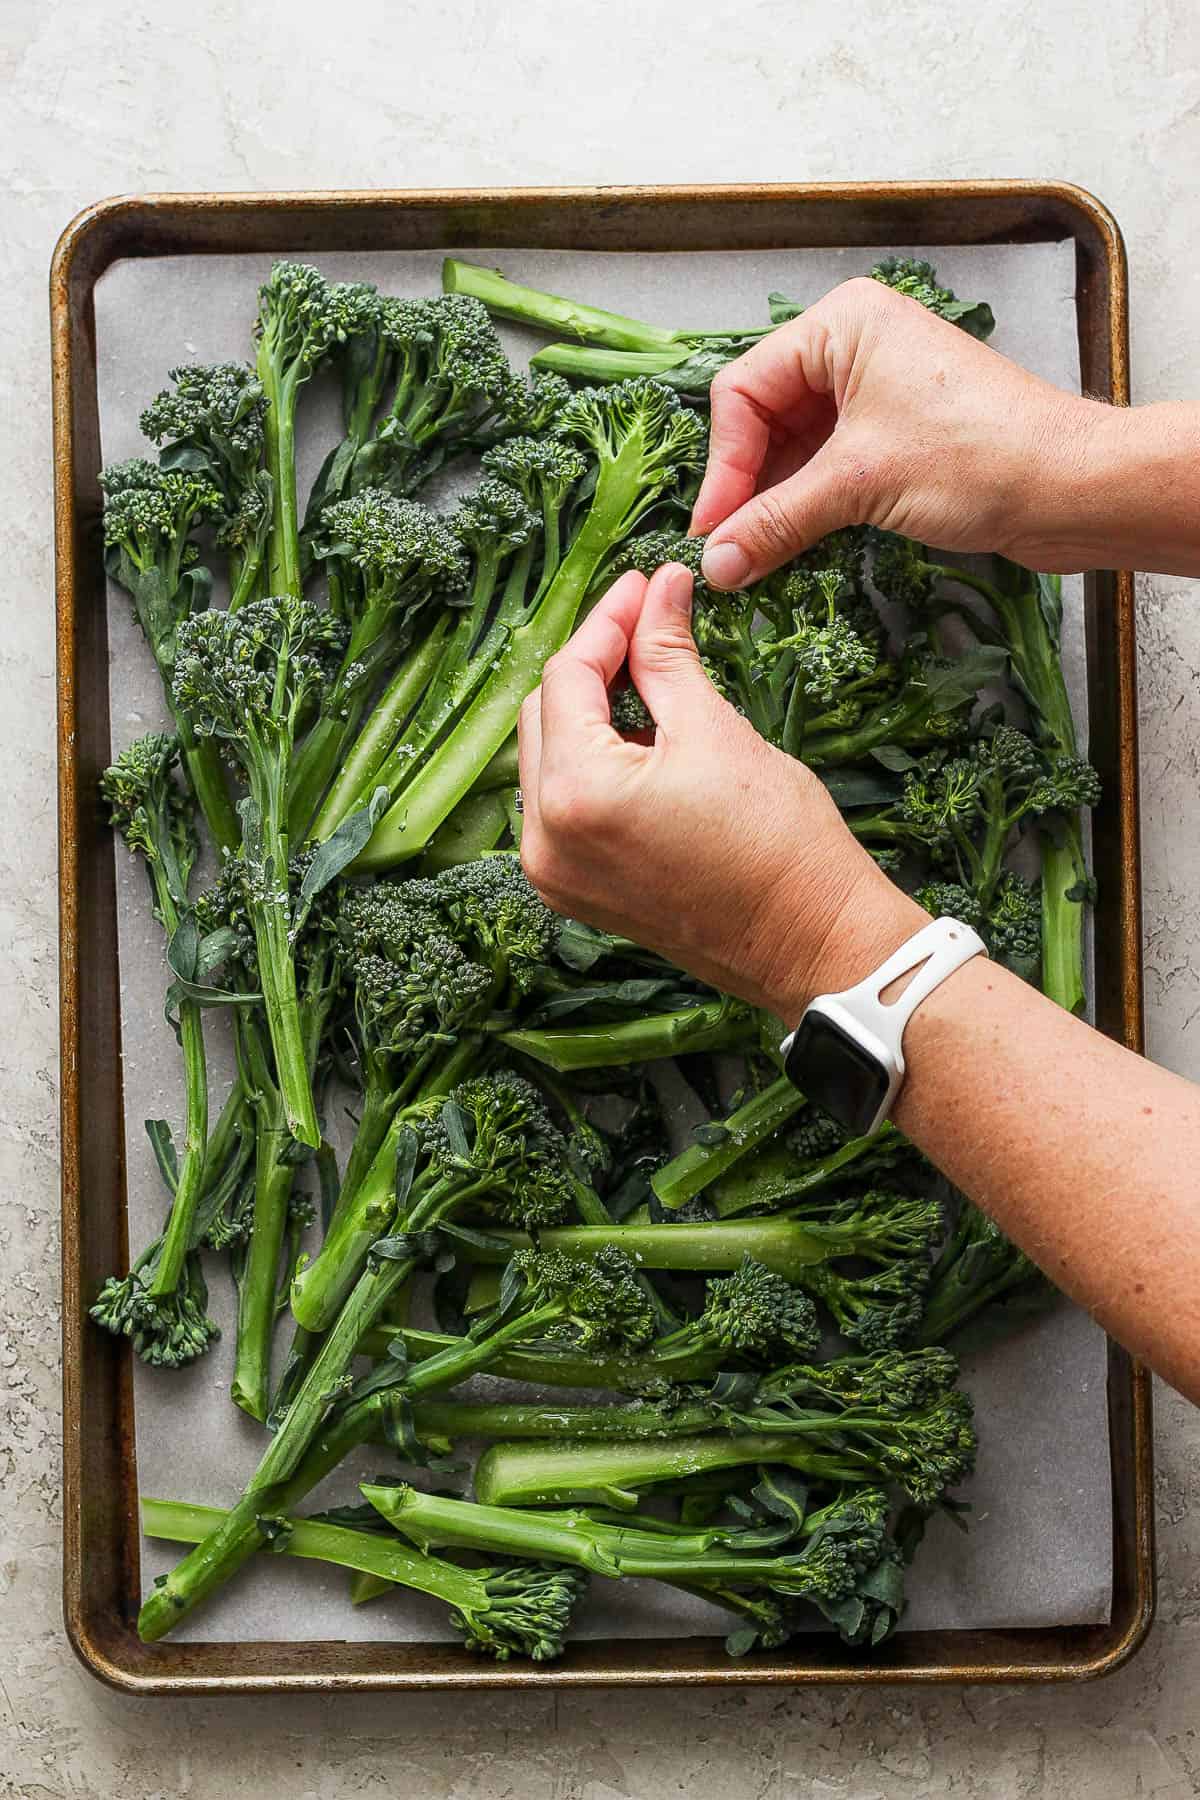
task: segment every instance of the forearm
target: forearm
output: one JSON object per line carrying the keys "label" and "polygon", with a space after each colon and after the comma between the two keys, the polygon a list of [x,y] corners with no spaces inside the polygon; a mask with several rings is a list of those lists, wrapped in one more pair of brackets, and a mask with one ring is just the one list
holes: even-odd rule
{"label": "forearm", "polygon": [[[976,957],[938,988],[915,1012],[903,1037],[907,1076],[893,1115],[896,1124],[1078,1303],[1092,1313],[1111,1334],[1194,1400],[1200,1400],[1200,1226],[1195,1199],[1195,1171],[1200,1165],[1200,1089],[1122,1048],[995,963]],[[816,972],[826,992],[847,986],[883,960],[926,916],[895,889],[894,896],[861,914],[829,947]],[[784,1020],[793,1024],[812,993],[788,992],[784,983],[779,993]]]}
{"label": "forearm", "polygon": [[1019,560],[1037,568],[1064,569],[1119,567],[1190,576],[1200,575],[1200,463],[1195,452],[1200,441],[1200,405],[1192,403],[1159,404],[1127,409],[1085,400],[1073,402],[1055,443],[1047,446],[1030,503],[1030,518],[1024,525]]}

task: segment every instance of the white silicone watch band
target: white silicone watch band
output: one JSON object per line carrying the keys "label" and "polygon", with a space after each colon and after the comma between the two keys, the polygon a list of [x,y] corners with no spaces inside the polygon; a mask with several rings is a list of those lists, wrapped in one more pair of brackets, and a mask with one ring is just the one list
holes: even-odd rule
{"label": "white silicone watch band", "polygon": [[[905,1074],[903,1033],[914,1012],[943,981],[976,955],[987,955],[986,945],[973,929],[954,918],[942,917],[921,928],[864,980],[842,993],[817,995],[805,1012],[816,1011],[836,1024],[882,1065],[888,1074],[888,1090],[870,1131],[878,1130],[889,1114]],[[892,983],[915,970],[913,978],[896,999],[885,1003],[880,997]],[[779,1046],[785,1060],[796,1033],[790,1034]]]}

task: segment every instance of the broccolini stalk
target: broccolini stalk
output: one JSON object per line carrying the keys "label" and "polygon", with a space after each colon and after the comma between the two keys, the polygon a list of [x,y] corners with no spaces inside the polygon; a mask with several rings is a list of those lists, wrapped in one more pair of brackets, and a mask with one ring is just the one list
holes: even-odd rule
{"label": "broccolini stalk", "polygon": [[654,1174],[650,1184],[663,1207],[679,1207],[706,1190],[711,1183],[725,1176],[744,1157],[775,1133],[807,1103],[790,1080],[783,1076],[752,1097],[725,1118],[706,1127],[705,1142],[691,1144]]}
{"label": "broccolini stalk", "polygon": [[270,532],[268,586],[272,593],[301,597],[302,579],[296,483],[295,426],[299,391],[335,347],[369,326],[381,303],[375,289],[364,284],[331,284],[310,265],[282,262],[275,264],[266,283],[259,290],[256,367],[266,405],[264,425],[267,467],[274,495]]}
{"label": "broccolini stalk", "polygon": [[246,1017],[235,1026],[241,1071],[255,1115],[255,1170],[250,1234],[238,1278],[238,1328],[231,1396],[237,1406],[254,1418],[264,1422],[269,1408],[271,1348],[276,1314],[276,1286],[296,1168],[285,1156],[292,1142],[281,1094],[273,1078],[269,1059],[255,1020]]}
{"label": "broccolini stalk", "polygon": [[310,835],[318,842],[324,842],[347,816],[371,799],[377,785],[379,773],[394,745],[395,738],[421,700],[445,656],[453,622],[448,613],[438,617],[417,648],[404,658],[384,689],[340,767],[312,823]]}
{"label": "broccolini stalk", "polygon": [[[871,1518],[851,1528],[849,1519],[817,1530],[800,1549],[769,1553],[728,1543],[739,1534],[719,1530],[678,1535],[628,1524],[610,1525],[579,1510],[537,1511],[484,1505],[420,1493],[407,1486],[385,1487],[365,1483],[361,1491],[390,1524],[420,1547],[452,1546],[562,1563],[613,1579],[641,1576],[725,1591],[740,1585],[812,1600],[823,1607],[854,1595],[867,1571],[877,1564],[884,1550],[884,1503],[882,1495],[870,1497]],[[847,1505],[868,1505],[868,1491],[861,1491]]]}
{"label": "broccolini stalk", "polygon": [[591,1068],[613,1067],[697,1052],[741,1048],[758,1039],[757,1017],[748,1006],[724,996],[691,1008],[613,1023],[560,1028],[519,1028],[500,1034],[503,1044],[561,1074]]}
{"label": "broccolini stalk", "polygon": [[175,705],[173,690],[178,632],[188,617],[208,600],[212,580],[208,570],[200,566],[192,534],[198,525],[220,514],[222,495],[205,476],[164,470],[141,458],[105,468],[100,478],[105,497],[104,522],[105,564],[109,575],[132,596],[137,621],[155,659],[179,739],[184,766],[214,841],[222,849],[236,850],[241,837],[216,745],[198,738],[186,716]]}
{"label": "broccolini stalk", "polygon": [[140,416],[142,433],[162,446],[161,468],[203,475],[220,493],[221,505],[213,514],[217,544],[228,552],[230,568],[230,609],[235,610],[259,594],[271,522],[273,495],[271,478],[261,466],[266,408],[261,384],[250,367],[233,363],[209,367],[185,366],[169,372],[175,389],[162,390]]}
{"label": "broccolini stalk", "polygon": [[902,682],[897,691],[866,711],[860,720],[845,728],[809,732],[804,739],[804,759],[814,768],[827,768],[862,761],[884,745],[927,747],[932,743],[952,741],[962,736],[980,689],[1003,674],[1004,658],[989,646],[979,646],[952,661],[939,658],[908,656],[901,665]]}
{"label": "broccolini stalk", "polygon": [[[830,1118],[814,1111],[779,1139],[765,1143],[705,1190],[705,1204],[715,1217],[722,1219],[781,1209],[801,1216],[807,1208],[824,1206],[830,1186],[850,1177],[858,1181],[873,1180],[911,1154],[909,1145],[896,1128],[887,1123],[873,1136],[848,1139]],[[630,1217],[640,1224],[644,1218],[640,1210]]]}
{"label": "broccolini stalk", "polygon": [[451,258],[446,258],[441,271],[444,293],[468,295],[483,303],[492,315],[561,332],[579,341],[615,349],[641,351],[654,350],[671,351],[677,348],[683,334],[580,302],[566,299],[515,283],[497,271]]}
{"label": "broccolini stalk", "polygon": [[275,1519],[293,1508],[356,1448],[406,1405],[395,1392],[377,1393],[329,1415],[315,1430],[306,1453],[293,1464],[288,1475],[276,1477],[264,1462],[238,1501],[168,1576],[159,1578],[143,1603],[137,1622],[139,1637],[146,1642],[159,1640],[235,1573],[259,1549],[269,1544],[277,1533]]}
{"label": "broccolini stalk", "polygon": [[427,609],[455,595],[466,580],[466,566],[452,531],[429,509],[381,490],[367,489],[327,507],[319,520],[318,554],[324,559],[329,580],[331,607],[350,629],[338,671],[323,699],[322,710],[298,754],[289,785],[290,829],[298,840],[305,836],[320,800],[355,735],[374,682],[409,645]]}
{"label": "broccolini stalk", "polygon": [[[532,572],[539,536],[539,520],[514,486],[490,477],[460,503],[449,525],[469,556],[472,573],[467,602],[417,707],[370,780],[385,787],[394,801],[422,767],[429,754],[493,673],[497,658],[517,625],[526,617],[530,604]],[[573,479],[583,474],[583,458],[565,446],[556,446],[561,456],[572,459]],[[369,796],[361,789],[353,804],[362,805]]]}
{"label": "broccolini stalk", "polygon": [[382,869],[417,855],[514,730],[521,704],[540,679],[546,660],[566,642],[597,572],[649,508],[676,493],[682,477],[701,467],[704,433],[697,419],[682,411],[671,392],[649,381],[635,380],[601,391],[583,390],[559,413],[556,435],[585,446],[597,459],[596,483],[589,508],[549,587],[526,619],[513,630],[487,678],[449,737],[432,753],[377,828],[358,864],[361,869]]}
{"label": "broccolini stalk", "polygon": [[[313,1261],[302,1260],[291,1283],[292,1314],[303,1329],[315,1333],[327,1329],[359,1277],[373,1245],[388,1224],[394,1210],[396,1160],[415,1122],[424,1117],[443,1086],[432,1081],[417,1104],[395,1112],[371,1161],[361,1173],[357,1165],[358,1140],[320,1251]],[[477,1046],[468,1043],[445,1071],[452,1078],[478,1057]]]}
{"label": "broccolini stalk", "polygon": [[504,838],[509,827],[508,796],[502,788],[495,788],[469,793],[432,836],[419,866],[419,872],[425,876],[434,876],[448,868],[472,862],[496,849]]}
{"label": "broccolini stalk", "polygon": [[[739,1267],[744,1257],[797,1284],[825,1305],[841,1332],[873,1351],[908,1341],[919,1323],[929,1276],[928,1253],[942,1226],[939,1203],[902,1194],[871,1193],[839,1202],[821,1219],[766,1218],[700,1224],[624,1225],[613,1228],[620,1243],[646,1268],[705,1271]],[[609,1235],[604,1227],[584,1226],[550,1231],[541,1239],[545,1246],[585,1255],[593,1252]],[[468,1303],[474,1310],[487,1304],[493,1284],[481,1270],[472,1283]],[[844,1258],[861,1259],[871,1265],[864,1274],[849,1274],[836,1265]],[[470,1250],[476,1259],[487,1264],[501,1253],[490,1246]]]}
{"label": "broccolini stalk", "polygon": [[248,794],[239,807],[242,823],[242,869],[246,908],[253,925],[259,977],[279,1083],[290,1131],[299,1141],[315,1148],[320,1140],[300,1017],[293,952],[294,917],[289,889],[289,781],[294,748],[303,716],[329,679],[331,661],[341,648],[342,628],[329,614],[287,594],[249,603],[235,615],[213,611],[196,614],[181,625],[174,684],[175,704],[202,737],[223,742],[237,757],[247,778]]}
{"label": "broccolini stalk", "polygon": [[[430,1596],[450,1606],[450,1623],[462,1633],[466,1647],[502,1662],[522,1654],[540,1662],[560,1656],[574,1606],[586,1590],[586,1580],[574,1572],[526,1563],[505,1563],[470,1569],[417,1550],[388,1535],[307,1518],[282,1516],[270,1520],[275,1530],[264,1546],[278,1553],[339,1565]],[[143,1497],[141,1504],[142,1527],[147,1536],[191,1543],[203,1542],[230,1515],[212,1507]]]}
{"label": "broccolini stalk", "polygon": [[385,485],[398,494],[410,493],[437,469],[466,449],[487,426],[506,412],[517,386],[498,336],[483,306],[469,298],[441,296],[430,299],[386,299],[381,306],[380,329],[394,356],[393,391],[378,431],[359,451],[348,479],[351,490],[363,485]]}
{"label": "broccolini stalk", "polygon": [[[472,1339],[411,1372],[389,1370],[384,1389],[357,1397],[352,1385],[352,1366],[359,1344],[437,1241],[435,1231],[466,1207],[488,1207],[495,1217],[536,1230],[565,1211],[560,1149],[547,1138],[553,1131],[536,1090],[518,1076],[500,1072],[487,1092],[483,1081],[431,1105],[428,1117],[406,1131],[396,1157],[392,1214],[372,1246],[363,1271],[320,1346],[241,1499],[225,1519],[147,1598],[139,1618],[139,1632],[147,1641],[160,1637],[247,1560],[262,1540],[261,1516],[293,1505],[354,1444],[374,1430],[392,1402],[417,1376],[425,1390],[486,1363],[493,1347]],[[475,1140],[467,1140],[465,1120],[475,1117]]]}
{"label": "broccolini stalk", "polygon": [[[169,1218],[163,1235],[123,1281],[108,1279],[92,1309],[92,1316],[111,1330],[131,1337],[139,1354],[147,1361],[174,1366],[192,1359],[206,1348],[215,1331],[196,1298],[203,1288],[184,1267],[195,1248],[197,1211],[205,1183],[208,1118],[208,1085],[201,1010],[196,1000],[184,997],[178,1002],[178,1031],[183,1056],[185,1101],[183,1152],[177,1173]],[[127,748],[100,780],[101,795],[110,807],[112,823],[132,850],[142,853],[149,874],[155,913],[171,941],[188,906],[187,886],[198,849],[191,802],[172,777],[180,749],[174,737],[150,733]]]}
{"label": "broccolini stalk", "polygon": [[637,1350],[653,1339],[654,1314],[631,1260],[621,1250],[610,1247],[589,1261],[533,1250],[518,1252],[510,1264],[517,1293],[510,1301],[508,1294],[488,1318],[475,1324],[470,1333],[403,1374],[403,1391],[411,1398],[450,1387],[493,1367],[497,1359],[520,1345],[541,1342],[566,1344],[576,1352],[621,1347]]}
{"label": "broccolini stalk", "polygon": [[[1029,705],[1033,735],[1052,755],[1078,760],[1079,746],[1062,664],[1062,604],[1061,577],[1030,572],[998,558],[998,579],[989,581],[971,571],[929,562],[920,546],[900,538],[888,538],[877,555],[873,578],[883,593],[933,617],[950,612],[964,621],[982,646],[1003,650],[1015,682]],[[1094,897],[1094,885],[1087,871],[1079,807],[1064,808],[1042,836],[1042,989],[1068,1011],[1080,1012],[1086,1001],[1083,948],[1084,907]],[[954,598],[953,587],[963,587],[987,603],[988,616]]]}
{"label": "broccolini stalk", "polygon": [[[702,1272],[737,1270],[745,1255],[789,1281],[812,1280],[812,1271],[834,1258],[863,1256],[880,1263],[926,1251],[940,1224],[940,1210],[934,1201],[902,1195],[868,1195],[860,1201],[843,1203],[824,1220],[802,1222],[783,1217],[697,1223],[558,1227],[540,1233],[539,1246],[585,1257],[610,1244],[622,1247],[648,1269]],[[471,1246],[471,1259],[488,1266],[505,1261],[509,1251],[496,1244]],[[522,1247],[519,1234],[499,1233],[512,1247]]]}
{"label": "broccolini stalk", "polygon": [[[539,1430],[536,1408],[501,1404],[493,1407],[427,1402],[413,1410],[416,1431],[452,1439],[469,1431],[486,1436],[516,1439],[495,1444],[478,1462],[474,1489],[479,1500],[500,1505],[598,1502],[626,1509],[637,1505],[636,1490],[747,1463],[779,1462],[818,1479],[895,1482],[918,1504],[931,1505],[973,1471],[976,1446],[970,1398],[952,1386],[957,1372],[954,1359],[938,1348],[780,1368],[762,1377],[749,1395],[739,1400],[736,1385],[696,1401],[683,1396],[677,1404],[555,1409]],[[790,1455],[763,1449],[782,1440],[792,1446]]]}
{"label": "broccolini stalk", "polygon": [[[343,907],[342,926],[355,985],[355,1024],[364,1102],[362,1121],[323,1248],[314,1262],[299,1272],[292,1295],[296,1319],[309,1330],[323,1330],[358,1274],[371,1241],[381,1194],[387,1196],[395,1148],[383,1134],[401,1129],[406,1105],[422,1107],[466,1076],[480,1060],[494,1013],[503,1019],[552,950],[559,924],[530,886],[515,858],[501,857],[455,867],[428,881],[378,882],[353,894]],[[495,1096],[490,1087],[467,1090],[473,1104],[481,1092]],[[522,1112],[528,1096],[520,1089]]]}
{"label": "broccolini stalk", "polygon": [[[638,1394],[660,1393],[675,1384],[706,1380],[717,1374],[726,1355],[719,1347],[698,1348],[693,1344],[660,1352],[661,1338],[636,1355],[625,1353],[582,1357],[557,1348],[552,1351],[517,1346],[498,1355],[489,1364],[489,1372],[505,1378],[554,1387],[600,1389]],[[379,1359],[401,1350],[408,1361],[422,1361],[455,1344],[454,1337],[393,1326],[377,1326],[366,1334],[359,1345],[361,1353]]]}
{"label": "broccolini stalk", "polygon": [[687,1477],[702,1477],[717,1471],[769,1464],[793,1469],[817,1479],[834,1481],[862,1479],[870,1467],[851,1454],[815,1450],[802,1440],[782,1434],[725,1431],[701,1436],[668,1436],[656,1442],[560,1443],[550,1448],[528,1442],[494,1445],[479,1456],[474,1475],[474,1492],[480,1504],[497,1506],[596,1505],[627,1512],[636,1509],[644,1490]]}

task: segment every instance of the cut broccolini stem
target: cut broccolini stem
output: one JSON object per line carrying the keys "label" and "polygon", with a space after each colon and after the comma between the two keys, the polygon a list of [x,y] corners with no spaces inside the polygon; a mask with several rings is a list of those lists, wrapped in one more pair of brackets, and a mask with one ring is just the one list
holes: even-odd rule
{"label": "cut broccolini stem", "polygon": [[[284,1516],[269,1520],[274,1532],[265,1546],[290,1556],[321,1561],[357,1571],[364,1586],[355,1591],[356,1601],[396,1585],[427,1594],[451,1607],[450,1622],[463,1634],[468,1647],[505,1661],[514,1653],[545,1661],[561,1654],[563,1633],[585,1584],[567,1572],[526,1565],[469,1569],[417,1550],[395,1537],[312,1519]],[[215,1507],[147,1498],[141,1501],[142,1527],[148,1536],[190,1543],[200,1543],[228,1519],[229,1514]]]}
{"label": "cut broccolini stem", "polygon": [[399,1396],[387,1392],[373,1395],[328,1419],[314,1434],[306,1453],[286,1476],[260,1468],[236,1504],[170,1573],[158,1579],[139,1611],[137,1629],[142,1642],[158,1641],[228,1579],[276,1534],[276,1518],[294,1507],[359,1445],[366,1440],[401,1403]]}
{"label": "cut broccolini stem", "polygon": [[629,1524],[610,1524],[579,1510],[540,1511],[484,1505],[415,1492],[412,1488],[364,1484],[362,1492],[388,1522],[424,1549],[452,1546],[561,1562],[613,1579],[641,1576],[726,1590],[735,1585],[812,1599],[821,1606],[855,1594],[861,1580],[886,1557],[884,1522],[886,1502],[879,1490],[861,1489],[829,1509],[845,1520],[831,1518],[827,1531],[817,1531],[797,1548],[765,1552],[732,1544],[734,1533],[718,1529],[681,1535]]}
{"label": "cut broccolini stem", "polygon": [[256,331],[256,372],[267,404],[263,421],[266,465],[274,489],[269,542],[269,582],[272,593],[302,596],[302,579],[296,475],[295,426],[299,391],[335,347],[368,327],[379,308],[378,294],[368,285],[331,283],[310,265],[279,261],[260,290]]}
{"label": "cut broccolini stem", "polygon": [[[186,1269],[197,1240],[197,1217],[208,1170],[208,1082],[201,1010],[196,1000],[184,994],[178,1001],[178,1028],[184,1067],[184,1118],[183,1153],[174,1182],[171,1209],[164,1233],[122,1282],[109,1278],[92,1309],[92,1316],[110,1330],[130,1337],[145,1360],[174,1366],[190,1360],[205,1349],[215,1331],[202,1308],[193,1304],[204,1287],[197,1267]],[[194,803],[176,783],[173,773],[179,756],[178,739],[150,733],[129,746],[101,778],[100,792],[110,808],[112,823],[132,849],[144,856],[156,914],[171,943],[188,908],[188,884],[198,849],[194,825]]]}
{"label": "cut broccolini stem", "polygon": [[693,1143],[654,1174],[651,1181],[652,1190],[665,1207],[679,1207],[708,1188],[710,1184],[727,1174],[742,1158],[777,1131],[806,1104],[804,1097],[786,1076],[781,1077],[717,1123],[725,1135],[713,1143]]}
{"label": "cut broccolini stem", "polygon": [[617,1066],[696,1052],[738,1048],[754,1042],[759,1032],[756,1016],[750,1008],[730,998],[720,998],[680,1011],[643,1017],[606,1025],[516,1030],[500,1034],[500,1042],[561,1074],[587,1068]]}
{"label": "cut broccolini stem", "polygon": [[680,335],[669,329],[656,327],[643,321],[523,286],[506,278],[502,273],[448,257],[442,267],[443,292],[466,294],[482,301],[491,313],[523,323],[535,325],[588,342],[623,350],[670,349]]}
{"label": "cut broccolini stem", "polygon": [[291,1141],[276,1090],[261,1105],[256,1140],[255,1182],[251,1231],[244,1264],[238,1283],[238,1328],[231,1396],[235,1404],[257,1420],[266,1421],[270,1403],[270,1359],[276,1312],[276,1287],[281,1252],[286,1233],[295,1169],[281,1159]]}
{"label": "cut broccolini stem", "polygon": [[420,875],[434,875],[448,868],[476,860],[497,848],[509,828],[508,794],[500,787],[472,792],[463,799],[432,837],[419,866]]}
{"label": "cut broccolini stem", "polygon": [[868,1480],[873,1474],[872,1465],[856,1453],[818,1451],[792,1434],[764,1432],[721,1432],[696,1436],[665,1436],[654,1442],[624,1441],[546,1445],[534,1442],[499,1443],[486,1450],[475,1465],[474,1490],[479,1504],[500,1506],[599,1505],[634,1511],[642,1498],[639,1489],[720,1470],[765,1464],[783,1465],[822,1480]]}

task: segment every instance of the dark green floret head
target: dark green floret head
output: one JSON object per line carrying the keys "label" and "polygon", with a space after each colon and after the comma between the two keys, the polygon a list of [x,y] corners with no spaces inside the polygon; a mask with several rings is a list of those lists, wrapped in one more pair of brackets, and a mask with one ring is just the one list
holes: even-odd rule
{"label": "dark green floret head", "polygon": [[922,546],[897,534],[881,533],[876,538],[871,570],[872,583],[887,600],[903,605],[916,612],[923,612],[933,599],[937,584],[936,570],[925,560]]}
{"label": "dark green floret head", "polygon": [[278,595],[251,602],[234,614],[210,609],[187,618],[180,626],[174,682],[174,700],[201,736],[214,735],[238,742],[266,728],[276,707],[282,674],[283,710],[294,718],[333,676],[345,644],[345,627],[329,613],[293,595]]}
{"label": "dark green floret head", "polygon": [[661,383],[639,376],[601,388],[589,387],[577,391],[555,419],[555,434],[591,447],[602,460],[614,460],[628,441],[637,440],[647,474],[657,473],[663,484],[685,470],[701,471],[707,448],[707,431],[696,414],[683,408],[677,395]]}
{"label": "dark green floret head", "polygon": [[185,1276],[175,1293],[153,1298],[146,1289],[140,1276],[132,1273],[120,1280],[112,1276],[105,1282],[89,1315],[112,1334],[128,1338],[137,1357],[151,1367],[180,1368],[202,1356],[220,1332],[207,1313],[207,1290],[196,1256],[189,1256]]}
{"label": "dark green floret head", "polygon": [[150,733],[136,740],[124,749],[101,777],[99,785],[102,798],[110,808],[110,822],[132,847],[148,850],[153,846],[147,841],[151,817],[161,816],[173,790],[181,802],[183,798],[170,779],[179,757],[178,740],[171,734]]}
{"label": "dark green floret head", "polygon": [[581,452],[568,442],[554,437],[537,437],[521,435],[508,438],[487,450],[481,461],[488,474],[516,489],[531,507],[558,506],[586,472],[586,461]]}
{"label": "dark green floret head", "polygon": [[1041,953],[1042,923],[1041,885],[1029,882],[1013,871],[1007,871],[1001,877],[988,910],[985,927],[990,950],[1003,960],[1021,963],[1035,960]]}
{"label": "dark green floret head", "polygon": [[654,721],[635,686],[628,685],[610,699],[610,717],[613,728],[620,733],[629,734],[653,728]]}
{"label": "dark green floret head", "polygon": [[527,381],[514,380],[504,396],[499,423],[514,433],[539,434],[549,430],[571,398],[572,391],[568,382],[560,375],[547,371],[535,371]]}
{"label": "dark green floret head", "polygon": [[451,529],[466,549],[477,557],[483,554],[505,555],[528,544],[540,530],[540,517],[532,511],[517,487],[493,476],[487,478],[460,502],[451,518]]}
{"label": "dark green floret head", "polygon": [[818,1347],[820,1334],[816,1311],[809,1296],[746,1254],[737,1270],[728,1276],[709,1280],[700,1326],[721,1348],[764,1357],[783,1352],[806,1356]]}
{"label": "dark green floret head", "polygon": [[786,1132],[785,1142],[793,1154],[802,1161],[818,1160],[838,1150],[846,1141],[846,1132],[828,1113],[815,1106],[809,1104]]}
{"label": "dark green floret head", "polygon": [[931,1405],[954,1388],[958,1377],[958,1359],[945,1348],[933,1346],[902,1350],[889,1350],[874,1355],[838,1358],[803,1369],[803,1388],[816,1391],[852,1411],[877,1411],[888,1416],[909,1413]]}
{"label": "dark green floret head", "polygon": [[929,1278],[928,1263],[915,1257],[890,1263],[861,1277],[844,1276],[828,1265],[818,1265],[807,1277],[809,1287],[827,1306],[841,1332],[868,1352],[878,1352],[901,1346],[911,1339],[922,1319]]}
{"label": "dark green floret head", "polygon": [[525,1279],[528,1307],[560,1305],[563,1316],[547,1330],[548,1338],[565,1341],[580,1350],[619,1347],[638,1348],[650,1343],[658,1328],[653,1308],[638,1278],[636,1265],[625,1252],[609,1244],[589,1258],[576,1258],[557,1251],[522,1250],[516,1253],[512,1262]]}
{"label": "dark green floret head", "polygon": [[977,759],[959,756],[942,761],[935,755],[923,760],[918,768],[907,773],[900,803],[901,816],[930,840],[936,840],[950,828],[968,829],[978,817],[983,807],[983,775]]}
{"label": "dark green floret head", "polygon": [[382,340],[403,358],[413,357],[431,349],[435,341],[437,315],[432,300],[395,297],[382,298],[379,313],[378,327]]}
{"label": "dark green floret head", "polygon": [[950,917],[974,928],[982,923],[983,909],[976,895],[962,885],[947,881],[929,881],[916,890],[914,896],[916,902],[935,918]]}
{"label": "dark green floret head", "polygon": [[424,1106],[418,1134],[433,1171],[440,1176],[460,1177],[487,1190],[482,1203],[503,1224],[530,1230],[559,1223],[571,1206],[571,1190],[567,1173],[568,1145],[553,1122],[538,1090],[524,1077],[505,1069],[459,1083],[446,1101],[434,1100]]}
{"label": "dark green floret head", "polygon": [[243,363],[222,363],[213,365],[185,365],[169,371],[174,388],[162,390],[142,413],[139,422],[142,433],[156,444],[217,442],[237,457],[256,460],[263,446],[266,405],[261,384],[254,370]]}
{"label": "dark green floret head", "polygon": [[871,271],[871,276],[881,283],[913,299],[930,311],[963,329],[978,339],[986,339],[994,328],[994,317],[991,307],[983,302],[960,301],[953,292],[938,282],[935,268],[928,261],[891,256],[880,261]]}
{"label": "dark green floret head", "polygon": [[563,921],[547,907],[529,881],[517,856],[501,854],[454,866],[440,873],[430,885],[436,904],[457,937],[469,937],[494,956],[502,958],[517,988],[526,986],[554,952]]}
{"label": "dark green floret head", "polygon": [[275,264],[268,279],[259,290],[259,307],[256,331],[282,369],[287,367],[298,381],[306,379],[330,351],[354,335],[371,328],[378,320],[381,302],[377,292],[371,284],[330,282],[312,265],[283,261]]}
{"label": "dark green floret head", "polygon": [[1052,755],[1044,772],[1030,791],[1029,808],[1031,812],[1070,811],[1098,806],[1101,796],[1101,784],[1097,772],[1087,761],[1073,754],[1063,752]]}
{"label": "dark green floret head", "polygon": [[463,1633],[466,1648],[504,1663],[513,1655],[529,1656],[534,1661],[550,1661],[561,1655],[574,1608],[587,1590],[587,1573],[575,1569],[516,1563],[477,1572],[486,1596],[482,1605],[460,1606],[448,1615],[452,1626]]}
{"label": "dark green floret head", "polygon": [[485,306],[474,297],[461,295],[440,295],[429,302],[436,335],[436,360],[438,373],[458,396],[471,395],[497,403],[507,398],[514,385],[514,378],[498,334]]}
{"label": "dark green floret head", "polygon": [[153,552],[164,540],[173,541],[207,517],[221,513],[223,498],[206,475],[164,470],[144,458],[106,467],[99,478],[105,495],[104,540],[107,546],[123,546],[141,567],[152,559]]}
{"label": "dark green floret head", "polygon": [[467,568],[457,531],[426,506],[378,488],[366,488],[325,508],[321,516],[322,556],[337,556],[378,577],[418,575],[439,591],[455,592],[466,584]]}
{"label": "dark green floret head", "polygon": [[698,537],[689,537],[680,532],[661,528],[640,534],[623,545],[614,559],[612,567],[615,572],[634,570],[648,577],[665,564],[677,563],[687,568],[693,576],[697,600],[713,596],[714,591],[708,588],[701,575],[701,563],[706,539]]}

